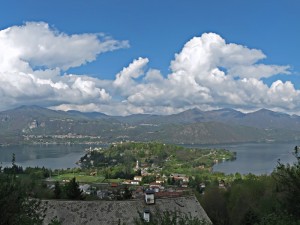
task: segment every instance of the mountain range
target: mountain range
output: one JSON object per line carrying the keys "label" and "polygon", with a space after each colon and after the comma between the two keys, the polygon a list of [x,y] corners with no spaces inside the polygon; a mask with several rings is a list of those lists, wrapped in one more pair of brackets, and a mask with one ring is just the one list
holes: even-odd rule
{"label": "mountain range", "polygon": [[110,143],[120,141],[155,141],[179,144],[209,144],[230,143],[253,142],[286,141],[294,141],[300,139],[300,117],[296,115],[290,115],[263,109],[249,113],[244,113],[228,108],[218,110],[206,111],[202,111],[196,108],[185,111],[177,114],[169,115],[138,114],[126,116],[111,116],[96,112],[62,111],[51,110],[37,106],[22,106],[14,109],[0,112],[0,145],[10,144],[39,143]]}

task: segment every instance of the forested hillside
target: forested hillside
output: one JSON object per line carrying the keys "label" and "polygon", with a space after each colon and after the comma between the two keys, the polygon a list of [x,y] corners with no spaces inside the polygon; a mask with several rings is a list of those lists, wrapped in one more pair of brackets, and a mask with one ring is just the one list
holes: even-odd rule
{"label": "forested hillside", "polygon": [[122,116],[110,116],[96,112],[85,113],[76,111],[57,111],[35,106],[23,106],[16,109],[0,112],[0,144],[20,144],[25,143],[29,144],[76,143],[111,143],[121,141],[140,141],[144,142],[153,141],[160,141],[165,143],[184,144],[209,144],[228,143],[251,142],[288,141],[296,140],[300,139],[300,120],[298,116],[292,116],[267,110],[262,110],[252,113],[245,114],[231,109],[227,109],[210,111],[201,111],[197,109],[192,109],[178,114],[170,115],[147,115],[140,114],[121,117]]}

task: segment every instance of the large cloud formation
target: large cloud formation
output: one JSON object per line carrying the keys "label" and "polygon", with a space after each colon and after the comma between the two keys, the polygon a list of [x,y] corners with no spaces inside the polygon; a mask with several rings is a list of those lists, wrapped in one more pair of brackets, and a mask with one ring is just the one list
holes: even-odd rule
{"label": "large cloud formation", "polygon": [[16,26],[0,31],[0,92],[1,104],[0,108],[6,108],[23,104],[42,104],[46,106],[67,103],[85,104],[93,102],[100,103],[109,101],[111,97],[105,90],[95,83],[99,82],[92,78],[84,76],[68,75],[61,76],[61,72],[73,67],[79,66],[88,62],[95,60],[97,55],[109,51],[121,48],[127,48],[129,45],[127,41],[120,41],[114,40],[101,34],[91,34],[73,35],[69,36],[52,28],[47,24],[42,22],[40,23],[33,22],[20,26]]}
{"label": "large cloud formation", "polygon": [[128,42],[114,40],[102,34],[94,34],[68,35],[57,31],[45,23],[27,23],[22,26],[16,26],[0,31],[0,91],[1,103],[0,108],[3,109],[24,104],[39,104],[57,109],[67,110],[72,109],[84,111],[99,111],[114,115],[123,115],[135,113],[145,113],[168,114],[195,107],[205,110],[226,107],[230,107],[245,110],[261,108],[266,108],[294,112],[299,112],[300,91],[295,89],[294,85],[289,81],[285,82],[278,80],[269,86],[263,82],[263,78],[267,78],[279,74],[291,74],[289,66],[267,65],[259,62],[266,57],[262,51],[231,43],[226,43],[224,39],[215,33],[205,33],[199,37],[195,37],[186,43],[180,53],[176,54],[174,59],[170,64],[171,73],[164,77],[159,70],[148,68],[149,58],[138,58],[117,74],[114,80],[103,80],[86,76],[70,74],[62,75],[62,71],[96,60],[97,55],[109,51],[129,47]]}

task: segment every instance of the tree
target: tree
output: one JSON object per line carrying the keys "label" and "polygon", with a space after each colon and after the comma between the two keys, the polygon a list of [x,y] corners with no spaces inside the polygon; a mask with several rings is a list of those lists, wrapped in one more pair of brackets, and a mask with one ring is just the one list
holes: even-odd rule
{"label": "tree", "polygon": [[300,161],[298,147],[296,146],[294,150],[294,154],[297,160],[297,162],[292,165],[289,164],[285,165],[279,162],[277,168],[273,174],[274,179],[275,178],[280,199],[279,200],[282,205],[283,208],[287,210],[288,213],[292,214],[295,218],[300,219],[300,165]]}
{"label": "tree", "polygon": [[127,185],[126,187],[125,185],[123,197],[125,199],[131,199],[132,197],[132,193],[129,189]]}
{"label": "tree", "polygon": [[30,199],[26,193],[25,187],[21,184],[19,180],[16,179],[14,175],[10,175],[2,174],[0,178],[0,221],[0,225],[20,225],[18,224],[26,225],[41,225],[43,220],[43,216],[39,209],[40,201],[34,199]]}
{"label": "tree", "polygon": [[82,193],[82,190],[80,190],[79,185],[76,181],[76,179],[75,177],[71,179],[70,182],[68,182],[65,186],[65,192],[68,199],[76,200],[80,200],[84,199],[84,197]]}
{"label": "tree", "polygon": [[262,218],[260,222],[255,224],[256,225],[298,225],[300,224],[300,220],[296,220],[290,215],[289,215],[285,212],[279,212],[275,213],[272,213],[267,215]]}
{"label": "tree", "polygon": [[55,182],[54,191],[54,198],[56,199],[60,199],[61,197],[61,191],[62,193],[60,185],[58,181]]}
{"label": "tree", "polygon": [[167,182],[169,185],[174,185],[175,184],[175,180],[174,177],[168,177]]}
{"label": "tree", "polygon": [[229,217],[227,209],[227,202],[225,197],[226,191],[218,188],[219,187],[209,187],[205,192],[202,199],[201,198],[201,203],[207,214],[213,223],[213,224],[218,225],[228,225],[229,223]]}
{"label": "tree", "polygon": [[16,164],[16,156],[14,152],[12,155],[11,163],[12,167],[11,165],[11,171],[14,177],[17,173],[18,167]]}
{"label": "tree", "polygon": [[15,165],[15,161],[16,161],[15,157],[15,153],[12,153],[12,164],[13,168]]}
{"label": "tree", "polygon": [[298,146],[295,146],[293,155],[297,158],[298,162],[300,159],[300,151]]}
{"label": "tree", "polygon": [[142,182],[145,183],[150,183],[156,181],[156,176],[154,175],[149,175],[147,176],[143,176],[142,178]]}
{"label": "tree", "polygon": [[240,224],[247,225],[252,225],[258,222],[259,222],[259,217],[257,213],[251,208],[249,208],[247,212],[245,214],[240,223]]}
{"label": "tree", "polygon": [[136,176],[141,176],[141,169],[138,169],[135,173]]}

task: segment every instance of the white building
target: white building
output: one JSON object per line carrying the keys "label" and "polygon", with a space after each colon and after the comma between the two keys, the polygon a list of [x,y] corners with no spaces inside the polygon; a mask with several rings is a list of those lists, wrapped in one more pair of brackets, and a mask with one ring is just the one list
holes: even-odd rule
{"label": "white building", "polygon": [[144,212],[143,217],[144,221],[149,222],[150,222],[150,210],[148,209],[144,209]]}
{"label": "white building", "polygon": [[155,204],[155,195],[154,197],[155,191],[151,190],[146,190],[145,193],[145,200],[146,204]]}

